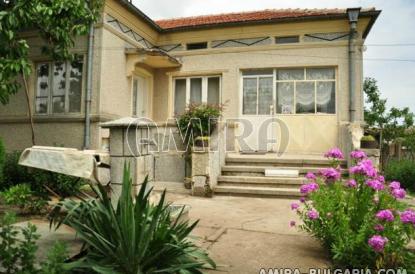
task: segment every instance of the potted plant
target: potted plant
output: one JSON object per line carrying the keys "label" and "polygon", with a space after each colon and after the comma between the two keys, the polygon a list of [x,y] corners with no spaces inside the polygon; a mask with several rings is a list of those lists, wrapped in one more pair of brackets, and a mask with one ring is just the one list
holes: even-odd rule
{"label": "potted plant", "polygon": [[210,137],[208,136],[198,136],[195,140],[195,146],[199,147],[203,147],[204,148],[209,147],[209,143]]}
{"label": "potted plant", "polygon": [[375,149],[379,147],[379,145],[376,139],[371,135],[366,135],[361,138],[361,148],[374,149]]}

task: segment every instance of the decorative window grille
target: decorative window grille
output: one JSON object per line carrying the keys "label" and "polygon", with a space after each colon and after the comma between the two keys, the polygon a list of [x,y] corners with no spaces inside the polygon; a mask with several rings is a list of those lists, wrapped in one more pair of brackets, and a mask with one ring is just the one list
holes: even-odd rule
{"label": "decorative window grille", "polygon": [[316,42],[327,41],[332,42],[330,41],[344,40],[348,40],[349,33],[345,32],[338,32],[334,33],[321,33],[305,34],[303,40],[304,38],[304,42]]}
{"label": "decorative window grille", "polygon": [[216,40],[211,42],[211,47],[213,48],[217,48],[238,47],[246,47],[260,45],[269,45],[273,42],[272,41],[270,37],[261,37],[257,38],[252,38],[238,39],[220,40]]}

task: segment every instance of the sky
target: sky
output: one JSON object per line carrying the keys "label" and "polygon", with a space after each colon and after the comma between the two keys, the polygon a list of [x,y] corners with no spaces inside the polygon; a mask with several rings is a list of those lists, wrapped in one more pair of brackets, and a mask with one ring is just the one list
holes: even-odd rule
{"label": "sky", "polygon": [[[267,9],[292,8],[336,8],[359,7],[375,7],[383,11],[382,12],[365,42],[367,49],[364,53],[364,77],[374,77],[378,82],[383,98],[387,98],[389,107],[409,107],[415,113],[415,0],[286,0],[133,0],[134,4],[153,19],[159,19],[220,13]],[[378,59],[397,59],[401,61],[380,60]]]}

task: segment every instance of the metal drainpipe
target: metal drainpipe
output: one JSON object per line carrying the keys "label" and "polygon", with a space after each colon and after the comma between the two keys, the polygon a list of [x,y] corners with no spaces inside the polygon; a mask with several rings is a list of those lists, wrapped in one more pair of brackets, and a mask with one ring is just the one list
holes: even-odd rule
{"label": "metal drainpipe", "polygon": [[90,147],[91,122],[91,118],[90,116],[91,112],[92,90],[92,81],[93,59],[94,36],[94,25],[95,24],[91,23],[89,28],[88,43],[87,69],[87,88],[85,100],[85,120],[84,143],[84,149],[89,149]]}
{"label": "metal drainpipe", "polygon": [[348,53],[349,61],[349,101],[350,121],[351,123],[355,122],[356,118],[356,102],[355,98],[356,76],[355,78],[356,69],[355,71],[356,63],[355,65],[356,42],[357,24],[360,11],[361,8],[352,8],[347,10],[349,18],[350,28]]}

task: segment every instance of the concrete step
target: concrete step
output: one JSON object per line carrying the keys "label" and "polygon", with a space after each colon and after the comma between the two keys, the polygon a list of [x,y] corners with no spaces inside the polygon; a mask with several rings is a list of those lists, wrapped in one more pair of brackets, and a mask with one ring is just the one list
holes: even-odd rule
{"label": "concrete step", "polygon": [[280,188],[258,187],[250,187],[228,186],[223,186],[217,185],[214,190],[215,194],[219,195],[240,196],[260,197],[265,198],[291,198],[295,199],[301,196],[300,192],[294,188]]}
{"label": "concrete step", "polygon": [[235,186],[258,187],[281,188],[294,188],[299,189],[305,178],[297,177],[299,178],[285,177],[270,177],[248,176],[218,176],[218,185],[225,186]]}
{"label": "concrete step", "polygon": [[[331,165],[331,161],[327,159],[320,157],[296,158],[292,157],[290,158],[265,156],[257,155],[242,155],[237,154],[233,155],[228,155],[225,160],[227,166],[235,165],[239,166],[243,165],[250,166],[262,166],[285,167],[319,167],[327,167]],[[340,163],[342,167],[346,167],[346,161],[341,161]]]}
{"label": "concrete step", "polygon": [[[231,176],[264,176],[265,169],[271,168],[275,168],[285,170],[299,170],[300,175],[304,175],[308,172],[316,173],[322,168],[318,167],[304,167],[284,166],[274,167],[266,166],[244,165],[226,165],[222,167],[222,175]],[[347,174],[347,169],[342,169],[342,174]]]}

